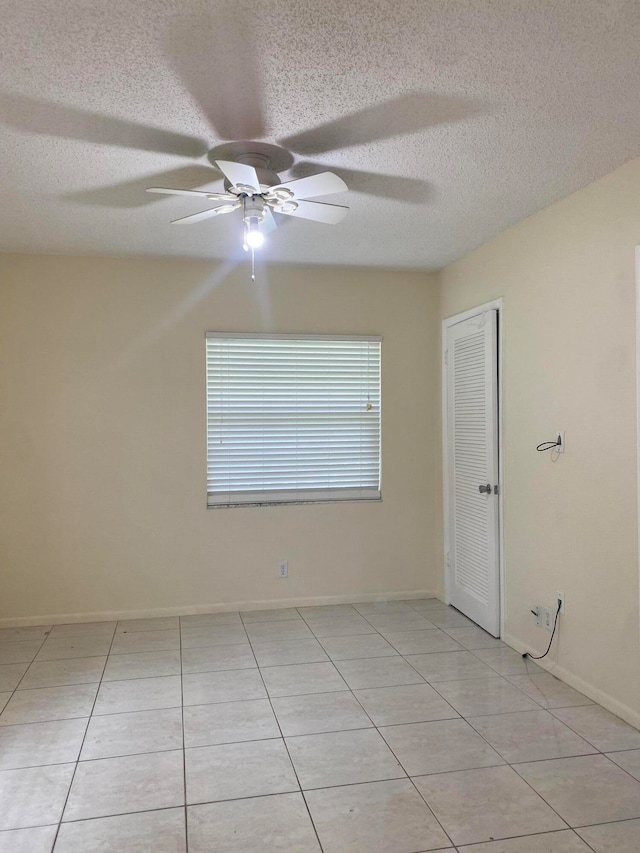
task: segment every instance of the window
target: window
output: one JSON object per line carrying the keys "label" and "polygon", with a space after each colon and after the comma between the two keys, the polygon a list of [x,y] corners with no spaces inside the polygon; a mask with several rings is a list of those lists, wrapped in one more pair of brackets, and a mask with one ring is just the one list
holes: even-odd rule
{"label": "window", "polygon": [[206,337],[207,406],[207,461],[208,507],[244,504],[270,504],[317,501],[380,499],[380,455],[381,449],[380,374],[381,338],[366,337],[232,334],[209,332]]}

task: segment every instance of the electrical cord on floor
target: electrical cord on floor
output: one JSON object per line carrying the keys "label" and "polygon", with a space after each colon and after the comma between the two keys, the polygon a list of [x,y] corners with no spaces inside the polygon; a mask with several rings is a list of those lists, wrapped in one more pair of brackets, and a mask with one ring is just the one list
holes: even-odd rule
{"label": "electrical cord on floor", "polygon": [[538,656],[534,656],[527,652],[523,653],[522,656],[524,659],[528,658],[532,660],[539,660],[547,656],[551,648],[554,638],[556,631],[558,621],[558,617],[560,613],[562,606],[562,602],[560,599],[558,602],[558,606],[556,611],[552,633],[548,646],[546,650],[542,655]]}

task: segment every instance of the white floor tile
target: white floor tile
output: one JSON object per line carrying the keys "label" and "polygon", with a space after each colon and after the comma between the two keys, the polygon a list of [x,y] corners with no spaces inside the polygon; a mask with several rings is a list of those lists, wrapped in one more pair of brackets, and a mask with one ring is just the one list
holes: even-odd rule
{"label": "white floor tile", "polygon": [[424,679],[406,662],[400,656],[371,659],[348,660],[336,662],[336,666],[344,679],[351,689],[360,689],[418,683],[423,683]]}
{"label": "white floor tile", "polygon": [[529,834],[539,833],[566,828],[565,824],[552,810],[510,767],[503,766],[416,777],[414,781],[418,789],[454,843],[459,845]]}
{"label": "white floor tile", "polygon": [[0,665],[0,691],[12,691],[16,689],[22,678],[29,666],[29,663],[23,662],[23,663]]}
{"label": "white floor tile", "polygon": [[43,644],[35,659],[37,661],[51,661],[65,659],[86,658],[105,655],[109,653],[111,642],[111,637],[74,636],[57,639],[53,638],[47,639]]}
{"label": "white floor tile", "polygon": [[257,622],[245,623],[245,629],[251,641],[283,641],[291,639],[295,640],[303,638],[312,638],[313,634],[302,618],[297,620],[292,620],[265,622]]}
{"label": "white floor tile", "polygon": [[246,669],[255,668],[257,664],[251,647],[247,644],[221,645],[210,647],[201,647],[182,649],[182,659],[183,673],[190,673]]}
{"label": "white floor tile", "polygon": [[329,657],[317,639],[308,639],[290,640],[275,642],[253,642],[253,651],[260,667],[329,661]]}
{"label": "white floor tile", "polygon": [[184,801],[183,751],[171,751],[79,762],[62,820],[71,821],[181,806]]}
{"label": "white floor tile", "polygon": [[175,616],[173,617],[162,617],[146,618],[127,620],[122,620],[117,623],[116,633],[124,633],[157,630],[179,629],[180,625],[179,617]]}
{"label": "white floor tile", "polygon": [[31,664],[19,685],[19,689],[41,688],[74,684],[95,683],[100,681],[107,660],[106,656],[99,656],[87,658],[69,659],[56,661],[36,662]]}
{"label": "white floor tile", "polygon": [[590,699],[548,673],[533,673],[528,675],[508,676],[508,680],[543,707],[548,709],[587,705],[594,704]]}
{"label": "white floor tile", "polygon": [[291,736],[366,728],[372,727],[372,722],[352,693],[344,692],[321,693],[271,699],[273,706],[284,737]]}
{"label": "white floor tile", "polygon": [[246,611],[241,611],[240,615],[242,620],[245,624],[261,622],[274,622],[302,619],[296,608],[282,608],[280,609],[262,609]]}
{"label": "white floor tile", "polygon": [[292,793],[191,806],[187,810],[190,853],[212,853],[217,850],[226,853],[308,853],[320,853],[320,848],[301,793]]}
{"label": "white floor tile", "polygon": [[608,753],[608,757],[615,763],[636,779],[640,781],[640,749],[635,750]]}
{"label": "white floor tile", "polygon": [[94,715],[110,714],[175,707],[179,707],[182,703],[181,680],[179,676],[167,676],[165,677],[133,679],[119,681],[103,682],[99,689],[94,710]]}
{"label": "white floor tile", "polygon": [[502,678],[495,678],[471,679],[459,681],[437,682],[437,691],[462,715],[466,717],[513,712],[517,711],[540,710],[538,705]]}
{"label": "white floor tile", "polygon": [[37,641],[42,642],[50,633],[52,626],[39,626],[35,627],[24,627],[6,628],[0,629],[0,643],[12,642]]}
{"label": "white floor tile", "polygon": [[72,762],[77,760],[88,721],[87,717],[60,721],[31,723],[7,726],[0,728],[0,770],[4,770]]}
{"label": "white floor tile", "polygon": [[258,699],[203,705],[197,705],[184,708],[184,743],[186,748],[265,739],[280,737],[280,730],[268,699]]}
{"label": "white floor tile", "polygon": [[80,756],[81,760],[88,760],[176,749],[181,749],[183,745],[182,708],[174,708],[99,716],[93,717],[89,724]]}
{"label": "white floor tile", "polygon": [[464,720],[460,719],[446,720],[398,725],[380,728],[380,732],[395,755],[409,776],[415,776],[484,767],[497,766],[505,763],[503,758]]}
{"label": "white floor tile", "polygon": [[55,853],[99,853],[151,853],[186,853],[185,810],[175,808],[85,820],[62,824],[55,849]]}
{"label": "white floor tile", "polygon": [[480,659],[502,676],[509,676],[539,674],[543,672],[537,664],[527,658],[523,658],[522,655],[511,648],[506,646],[502,646],[498,648],[487,648],[475,649],[473,653]]}
{"label": "white floor tile", "polygon": [[152,630],[121,633],[116,633],[110,650],[111,654],[125,654],[149,651],[157,651],[178,650],[180,646],[180,633],[178,629],[164,629],[162,630]]}
{"label": "white floor tile", "polygon": [[356,690],[355,695],[377,727],[459,717],[458,713],[429,685],[424,683],[398,686]]}
{"label": "white floor tile", "polygon": [[0,644],[0,665],[31,662],[35,657],[42,645],[41,641],[37,640],[33,641],[9,642]]}
{"label": "white floor tile", "polygon": [[219,612],[215,613],[194,614],[180,617],[181,628],[202,627],[210,627],[236,625],[241,625],[241,620],[238,612]]}
{"label": "white floor tile", "polygon": [[56,825],[25,829],[7,830],[0,833],[0,853],[51,853],[55,837],[58,829]]}
{"label": "white floor tile", "polygon": [[373,658],[398,655],[396,649],[379,634],[364,634],[321,639],[322,645],[332,660]]}
{"label": "white floor tile", "polygon": [[0,716],[0,726],[67,719],[79,717],[87,717],[91,714],[98,687],[98,684],[86,684],[16,691]]}
{"label": "white floor tile", "polygon": [[322,640],[324,637],[330,637],[351,636],[365,634],[377,634],[376,629],[365,619],[361,615],[354,611],[354,615],[350,616],[342,616],[307,619],[307,623],[315,636]]}
{"label": "white floor tile", "polygon": [[176,650],[109,655],[103,677],[103,681],[116,681],[150,677],[179,676],[181,672],[181,665],[180,652]]}
{"label": "white floor tile", "polygon": [[535,762],[515,765],[515,769],[571,827],[633,818],[640,818],[640,784],[603,755],[586,756]]}
{"label": "white floor tile", "polygon": [[185,706],[202,704],[268,698],[261,675],[256,669],[194,673],[183,675],[183,701]]}
{"label": "white floor tile", "polygon": [[590,848],[571,830],[562,830],[538,835],[534,835],[502,841],[483,843],[471,846],[463,846],[458,848],[459,853],[591,853]]}
{"label": "white floor tile", "polygon": [[594,746],[601,751],[611,751],[640,748],[640,732],[600,706],[593,704],[588,706],[554,709],[552,713]]}
{"label": "white floor tile", "polygon": [[182,628],[181,633],[182,650],[206,647],[223,647],[241,644],[250,645],[243,625],[215,626],[209,626],[186,628]]}
{"label": "white floor tile", "polygon": [[117,623],[113,621],[109,622],[103,622],[62,624],[53,626],[49,634],[52,639],[71,638],[77,638],[84,637],[96,639],[104,638],[111,639],[115,631]]}
{"label": "white floor tile", "polygon": [[409,780],[400,779],[316,790],[306,792],[305,796],[325,853],[354,853],[359,850],[368,853],[411,853],[448,847],[449,841],[432,813]]}
{"label": "white floor tile", "polygon": [[406,659],[426,680],[432,683],[444,681],[454,681],[472,678],[484,677],[495,678],[497,673],[468,651],[450,651],[446,652],[415,655],[407,655]]}
{"label": "white floor tile", "polygon": [[187,749],[185,753],[186,765],[187,799],[188,804],[202,803],[299,791],[299,786],[284,741],[280,738],[273,739]]}
{"label": "white floor tile", "polygon": [[405,777],[405,772],[378,732],[373,729],[360,730],[309,735],[287,738],[286,742],[303,790],[325,787]]}
{"label": "white floor tile", "polygon": [[346,690],[346,684],[332,662],[322,662],[287,666],[266,667],[261,669],[262,675],[268,692],[271,697],[276,697],[315,693],[323,693]]}
{"label": "white floor tile", "polygon": [[640,848],[640,820],[635,819],[622,822],[616,822],[595,826],[584,827],[576,829],[577,834],[583,838],[596,853],[636,853]]}
{"label": "white floor tile", "polygon": [[510,763],[514,763],[592,754],[596,752],[595,748],[546,711],[538,710],[468,718],[468,722]]}
{"label": "white floor tile", "polygon": [[404,655],[411,655],[429,653],[462,651],[462,647],[455,640],[439,629],[434,628],[430,630],[418,630],[398,632],[386,632],[384,635],[397,651]]}
{"label": "white floor tile", "polygon": [[0,802],[4,805],[0,811],[0,830],[34,827],[56,823],[60,820],[75,768],[73,763],[4,771],[0,771]]}

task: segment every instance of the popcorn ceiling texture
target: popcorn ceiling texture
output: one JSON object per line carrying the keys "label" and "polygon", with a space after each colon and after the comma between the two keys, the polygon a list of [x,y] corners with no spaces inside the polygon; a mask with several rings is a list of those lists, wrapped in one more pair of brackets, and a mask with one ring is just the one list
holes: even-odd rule
{"label": "popcorn ceiling texture", "polygon": [[[0,0],[2,28],[0,59],[0,192],[0,252],[189,256],[203,258],[232,258],[238,251],[239,220],[233,215],[178,230],[168,221],[205,207],[189,199],[145,196],[144,187],[160,182],[177,187],[222,186],[205,151],[246,131],[268,143],[297,137],[293,175],[333,168],[353,187],[348,194],[322,199],[350,205],[351,215],[336,227],[290,220],[270,238],[264,255],[272,261],[439,268],[464,254],[501,230],[639,155],[640,5],[636,0],[377,0],[232,0],[110,0]],[[390,104],[311,134],[306,131],[386,102]],[[225,106],[231,121],[206,120]]]}

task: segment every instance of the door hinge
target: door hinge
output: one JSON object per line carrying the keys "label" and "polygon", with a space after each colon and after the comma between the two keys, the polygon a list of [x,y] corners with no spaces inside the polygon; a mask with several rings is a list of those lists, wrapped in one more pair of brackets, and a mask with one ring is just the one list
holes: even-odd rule
{"label": "door hinge", "polygon": [[494,494],[497,495],[499,494],[499,486],[497,483],[494,487]]}

